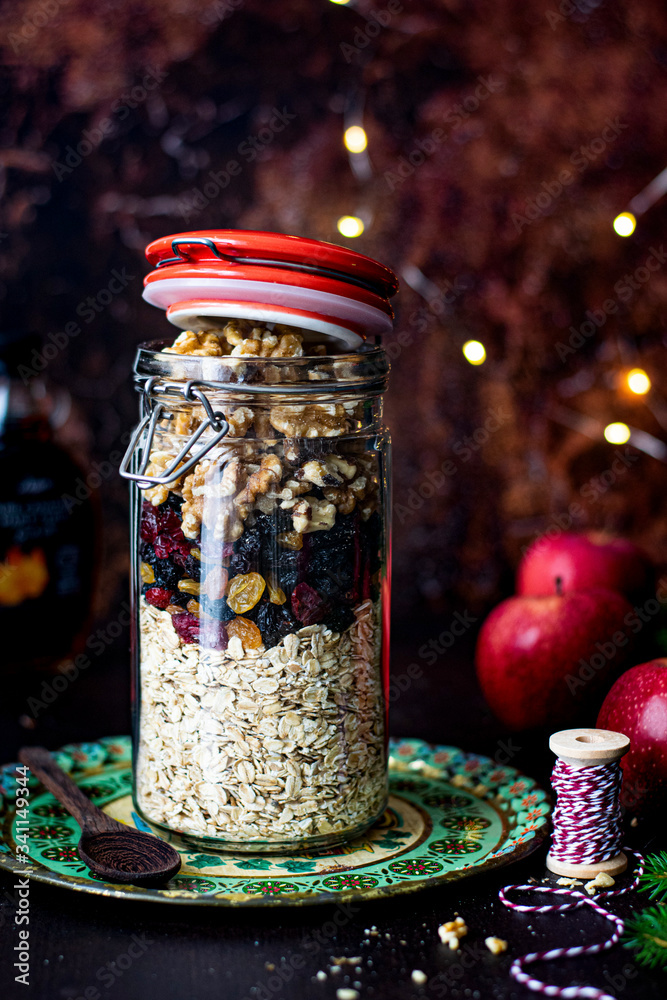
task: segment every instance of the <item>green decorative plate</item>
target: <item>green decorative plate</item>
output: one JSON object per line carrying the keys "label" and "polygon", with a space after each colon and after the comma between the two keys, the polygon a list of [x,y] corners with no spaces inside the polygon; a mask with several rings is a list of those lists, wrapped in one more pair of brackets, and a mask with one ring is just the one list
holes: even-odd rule
{"label": "green decorative plate", "polygon": [[[175,844],[183,859],[182,870],[161,890],[106,883],[90,872],[77,853],[80,828],[51,795],[31,778],[29,821],[29,862],[17,861],[15,812],[16,764],[6,765],[0,772],[1,814],[0,867],[52,884],[112,897],[229,906],[244,906],[327,903],[360,898],[368,899],[409,892],[511,863],[535,849],[546,836],[550,806],[545,792],[517,770],[452,747],[430,745],[418,740],[393,740],[390,745],[390,800],[382,819],[363,836],[341,847],[313,855],[273,856],[226,853],[205,853]],[[134,813],[131,795],[131,745],[127,736],[65,746],[55,757],[93,801],[113,817],[144,830],[151,828]]]}

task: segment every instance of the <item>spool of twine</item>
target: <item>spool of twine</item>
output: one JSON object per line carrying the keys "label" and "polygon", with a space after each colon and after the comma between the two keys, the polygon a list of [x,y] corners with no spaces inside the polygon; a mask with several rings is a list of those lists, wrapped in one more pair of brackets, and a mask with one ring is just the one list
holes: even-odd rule
{"label": "spool of twine", "polygon": [[628,737],[620,733],[590,728],[562,730],[550,736],[549,747],[558,757],[550,780],[558,797],[554,811],[552,842],[547,861],[548,869],[558,875],[577,878],[593,878],[601,871],[613,877],[627,868],[627,857],[621,850],[622,839],[620,797],[621,778],[620,759],[628,751],[630,744]]}

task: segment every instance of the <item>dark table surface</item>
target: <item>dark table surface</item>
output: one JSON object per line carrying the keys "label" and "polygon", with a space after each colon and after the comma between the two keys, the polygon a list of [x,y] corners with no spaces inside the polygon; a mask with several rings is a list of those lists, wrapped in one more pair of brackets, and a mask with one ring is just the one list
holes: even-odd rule
{"label": "dark table surface", "polygon": [[[145,1000],[159,997],[163,1000],[333,1000],[340,988],[356,989],[361,998],[473,998],[477,1000],[519,1000],[534,995],[508,978],[511,959],[525,952],[605,940],[612,926],[589,908],[564,914],[525,915],[507,911],[496,898],[502,885],[547,877],[544,847],[513,866],[407,896],[373,902],[264,910],[221,910],[100,898],[32,882],[30,889],[30,987],[14,982],[16,933],[14,877],[0,872],[0,995],[7,1000],[29,996],[51,1000]],[[546,783],[553,760],[546,749],[546,733],[507,737],[489,715],[474,682],[471,636],[428,669],[415,655],[421,644],[440,630],[426,623],[409,636],[398,636],[393,646],[393,676],[400,677],[415,660],[424,670],[392,704],[392,733],[447,743],[493,756],[502,745],[511,747],[513,765]],[[12,760],[20,743],[43,742],[52,749],[72,739],[90,739],[129,730],[126,664],[124,650],[112,648],[92,674],[84,675],[27,730],[17,722],[21,707],[4,701],[0,717],[3,760]],[[633,952],[617,946],[602,955],[543,963],[530,967],[539,977],[561,985],[594,984],[620,1000],[666,1000],[667,974],[638,967]],[[458,953],[440,944],[436,928],[457,913],[465,918],[469,931]],[[631,845],[652,852],[667,847],[660,828],[643,822],[629,832]],[[624,918],[647,906],[647,894],[633,892],[610,901],[610,908]],[[483,944],[489,934],[508,940],[507,953],[493,957]],[[359,958],[359,962],[332,973],[332,959]],[[428,978],[423,986],[412,981],[412,970],[421,970]],[[625,874],[618,879],[619,888],[631,878]],[[378,935],[366,933],[375,924]]]}

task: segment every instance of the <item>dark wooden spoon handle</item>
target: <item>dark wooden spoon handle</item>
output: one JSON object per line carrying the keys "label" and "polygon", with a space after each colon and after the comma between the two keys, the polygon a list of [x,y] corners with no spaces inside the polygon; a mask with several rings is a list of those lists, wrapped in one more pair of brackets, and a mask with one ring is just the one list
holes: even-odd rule
{"label": "dark wooden spoon handle", "polygon": [[125,830],[124,826],[106,815],[91,802],[82,791],[55,762],[50,752],[42,746],[20,748],[18,758],[62,804],[77,821],[84,832],[94,833],[99,832]]}

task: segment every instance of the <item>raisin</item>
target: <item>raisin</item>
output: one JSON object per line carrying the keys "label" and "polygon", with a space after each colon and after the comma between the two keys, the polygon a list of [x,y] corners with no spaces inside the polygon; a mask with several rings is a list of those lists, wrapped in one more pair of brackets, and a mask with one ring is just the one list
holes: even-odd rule
{"label": "raisin", "polygon": [[166,588],[158,587],[150,587],[146,589],[144,596],[147,602],[154,606],[164,610],[171,602],[172,596],[172,592]]}
{"label": "raisin", "polygon": [[236,617],[226,625],[226,629],[229,637],[236,637],[240,638],[244,648],[250,649],[259,648],[262,644],[262,637],[259,629],[255,623],[242,617]]}
{"label": "raisin", "polygon": [[252,572],[247,574],[236,576],[230,580],[228,585],[227,602],[232,609],[238,614],[242,614],[254,608],[264,592],[266,584],[264,578],[258,573]]}
{"label": "raisin", "polygon": [[178,582],[183,576],[183,571],[168,559],[160,559],[156,558],[153,564],[156,585],[170,589],[176,589]]}
{"label": "raisin", "polygon": [[355,619],[355,615],[351,608],[344,605],[338,605],[326,615],[326,625],[333,631],[341,633],[345,631],[348,627],[354,623]]}
{"label": "raisin", "polygon": [[262,541],[259,533],[247,528],[236,544],[234,552],[230,558],[229,567],[231,575],[245,574],[258,569],[260,564],[260,553],[262,545]]}
{"label": "raisin", "polygon": [[178,550],[173,553],[173,558],[182,568],[185,575],[198,582],[201,574],[201,565],[200,560],[195,557],[191,552],[185,552]]}
{"label": "raisin", "polygon": [[293,530],[280,533],[277,537],[278,542],[283,548],[294,551],[297,551],[301,549],[303,545],[303,534]]}
{"label": "raisin", "polygon": [[140,567],[140,574],[142,582],[150,585],[156,583],[155,574],[153,568],[149,563],[141,562]]}
{"label": "raisin", "polygon": [[321,622],[329,609],[328,603],[311,587],[305,583],[298,583],[291,597],[292,610],[296,619],[304,625],[309,625]]}
{"label": "raisin", "polygon": [[181,509],[183,502],[183,498],[172,491],[170,491],[166,500],[159,507],[160,510],[172,510],[180,514]]}
{"label": "raisin", "polygon": [[139,550],[141,560],[151,565],[154,564],[156,557],[154,548],[151,544],[142,540],[140,543]]}
{"label": "raisin", "polygon": [[173,615],[171,620],[175,630],[184,643],[194,643],[198,641],[200,625],[198,618],[186,611],[180,614]]}
{"label": "raisin", "polygon": [[287,599],[284,591],[271,579],[267,579],[267,586],[269,594],[269,599],[272,604],[281,605],[285,603]]}
{"label": "raisin", "polygon": [[172,592],[171,599],[171,603],[174,605],[179,605],[183,608],[187,606],[188,601],[191,599],[191,595],[178,589]]}
{"label": "raisin", "polygon": [[285,636],[296,631],[299,627],[299,623],[295,619],[287,607],[278,605],[268,602],[262,603],[256,618],[256,622],[260,630],[264,643],[268,647],[274,646]]}
{"label": "raisin", "polygon": [[228,572],[223,566],[217,565],[207,570],[204,581],[201,587],[201,593],[205,594],[210,600],[215,601],[220,600],[225,594],[228,582]]}

